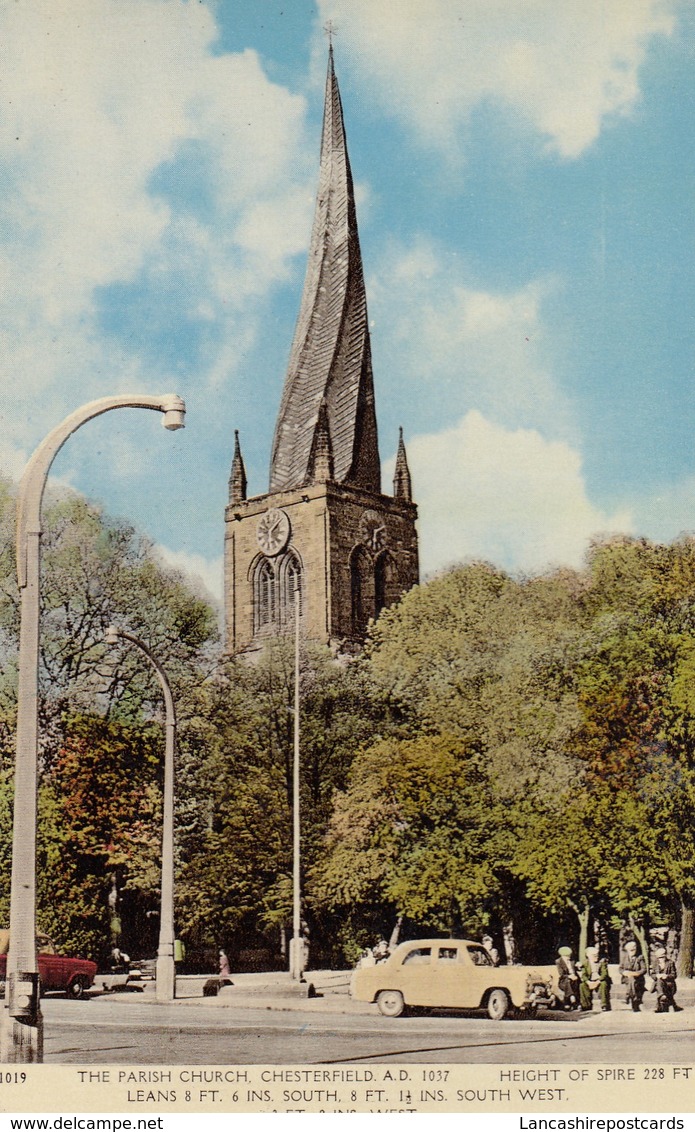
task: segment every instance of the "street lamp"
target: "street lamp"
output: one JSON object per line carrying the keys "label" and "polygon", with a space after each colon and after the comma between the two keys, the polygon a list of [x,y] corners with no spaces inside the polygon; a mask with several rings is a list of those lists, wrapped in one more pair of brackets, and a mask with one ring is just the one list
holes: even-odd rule
{"label": "street lamp", "polygon": [[38,698],[41,506],[48,473],[55,457],[66,441],[83,423],[112,409],[124,407],[153,409],[164,414],[163,426],[172,431],[184,427],[185,403],[176,395],[151,396],[130,394],[103,398],[83,405],[49,433],[31,457],[20,483],[17,498],[17,570],[20,593],[20,628],[19,667],[9,951],[7,964],[5,1008],[3,1012],[1,1060],[13,1063],[41,1062],[43,1058],[43,1021],[40,1008],[38,967],[36,949],[36,828],[38,757]]}
{"label": "street lamp", "polygon": [[291,977],[298,982],[302,980],[303,968],[303,952],[301,934],[301,884],[300,861],[300,700],[300,604],[301,596],[299,574],[296,574],[294,591],[294,610],[295,614],[294,635],[294,735],[293,780],[293,931],[291,951]]}
{"label": "street lamp", "polygon": [[162,844],[160,929],[156,969],[156,998],[158,1002],[171,1002],[175,996],[174,919],[174,772],[176,725],[175,704],[166,674],[147,646],[137,637],[111,624],[106,632],[105,640],[108,645],[116,644],[120,638],[131,642],[146,656],[155,670],[163,692],[165,704],[165,746]]}

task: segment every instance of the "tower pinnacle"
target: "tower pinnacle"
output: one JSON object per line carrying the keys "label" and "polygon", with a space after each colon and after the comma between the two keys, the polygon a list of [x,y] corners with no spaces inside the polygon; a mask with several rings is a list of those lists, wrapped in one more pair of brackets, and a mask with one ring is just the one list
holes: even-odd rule
{"label": "tower pinnacle", "polygon": [[238,429],[234,431],[235,440],[234,451],[229,481],[229,503],[235,504],[245,500],[247,496],[247,479],[245,467],[240,447]]}
{"label": "tower pinnacle", "polygon": [[403,430],[401,426],[399,429],[399,440],[397,452],[393,485],[393,490],[394,498],[412,502],[412,487],[411,478],[407,461],[405,446],[403,438]]}

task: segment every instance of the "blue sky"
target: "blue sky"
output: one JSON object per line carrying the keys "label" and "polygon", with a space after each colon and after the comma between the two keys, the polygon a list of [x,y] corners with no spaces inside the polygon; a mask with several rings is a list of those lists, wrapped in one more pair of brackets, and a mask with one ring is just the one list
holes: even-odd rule
{"label": "blue sky", "polygon": [[695,527],[695,457],[693,442],[693,155],[695,8],[677,0],[413,0],[195,0],[33,0],[0,8],[0,327],[6,394],[1,411],[0,468],[15,479],[44,433],[82,402],[112,393],[177,391],[188,404],[187,428],[169,436],[150,413],[120,410],[82,428],[54,463],[55,476],[148,533],[167,561],[198,575],[219,595],[224,513],[234,428],[239,428],[252,494],[266,491],[270,445],[301,291],[316,183],[327,44],[323,24],[334,21],[336,68],[343,99],[367,282],[384,485],[389,490],[398,426],[403,424],[419,510],[424,573],[475,556],[519,572],[581,562],[591,537],[621,531],[667,540]]}

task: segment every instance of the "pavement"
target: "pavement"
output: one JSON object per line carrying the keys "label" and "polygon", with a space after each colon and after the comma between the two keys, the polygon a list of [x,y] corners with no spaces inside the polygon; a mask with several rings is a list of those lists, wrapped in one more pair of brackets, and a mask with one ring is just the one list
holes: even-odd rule
{"label": "pavement", "polygon": [[[182,1008],[204,1005],[216,1010],[232,1007],[239,1008],[371,1016],[380,1015],[376,1004],[354,1001],[349,994],[350,971],[319,971],[306,971],[303,983],[297,984],[287,972],[255,973],[239,973],[231,975],[232,985],[222,987],[216,996],[204,996],[204,985],[216,977],[209,975],[181,975],[177,977],[175,1005]],[[681,1013],[655,1014],[656,995],[646,992],[641,1012],[633,1012],[625,1002],[623,990],[618,980],[614,981],[611,1012],[601,1012],[597,1007],[591,1012],[568,1013],[541,1010],[534,1022],[562,1020],[583,1027],[599,1028],[601,1032],[623,1032],[647,1025],[663,1030],[691,1028],[695,1026],[695,979],[678,979],[677,1003],[684,1008]],[[131,998],[141,1003],[150,1002],[156,1007],[155,985],[152,979],[132,982],[115,990],[120,998]],[[94,993],[98,993],[99,979],[98,975]]]}

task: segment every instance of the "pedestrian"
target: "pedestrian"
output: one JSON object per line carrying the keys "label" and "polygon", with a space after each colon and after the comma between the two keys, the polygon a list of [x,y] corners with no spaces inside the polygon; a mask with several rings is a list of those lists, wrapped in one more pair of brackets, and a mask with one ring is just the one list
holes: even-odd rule
{"label": "pedestrian", "polygon": [[675,995],[677,988],[676,978],[677,972],[674,960],[667,957],[666,949],[661,945],[654,951],[654,962],[652,972],[654,981],[652,989],[657,995],[657,1000],[655,1012],[659,1013],[666,1012],[672,1007],[675,1013],[684,1009],[675,1003]]}
{"label": "pedestrian", "polygon": [[498,966],[500,961],[499,958],[499,953],[494,944],[492,937],[489,935],[484,935],[482,938],[482,944],[489,956],[493,966]]}
{"label": "pedestrian", "polygon": [[586,947],[585,960],[579,969],[580,979],[580,1002],[582,1011],[591,1011],[593,1007],[593,999],[595,993],[598,997],[603,1012],[611,1011],[610,994],[611,981],[606,958],[600,958],[598,946]]}
{"label": "pedestrian", "polygon": [[572,957],[572,949],[567,946],[561,946],[558,950],[558,958],[555,963],[558,973],[558,979],[559,997],[565,1010],[570,1011],[579,1007],[579,981]]}
{"label": "pedestrian", "polygon": [[378,963],[387,959],[390,953],[387,941],[383,938],[378,941],[373,950],[374,959]]}
{"label": "pedestrian", "polygon": [[634,1012],[639,1012],[645,991],[646,964],[641,952],[638,952],[636,941],[628,941],[625,946],[625,957],[620,968],[621,982],[626,985],[626,1001]]}
{"label": "pedestrian", "polygon": [[231,982],[231,972],[229,960],[224,950],[220,948],[219,955],[219,976],[221,982]]}
{"label": "pedestrian", "polygon": [[114,946],[111,951],[111,970],[121,972],[128,971],[130,959],[128,955],[117,946]]}
{"label": "pedestrian", "polygon": [[174,960],[176,973],[179,973],[185,960],[186,950],[185,945],[181,939],[176,938],[174,941]]}

